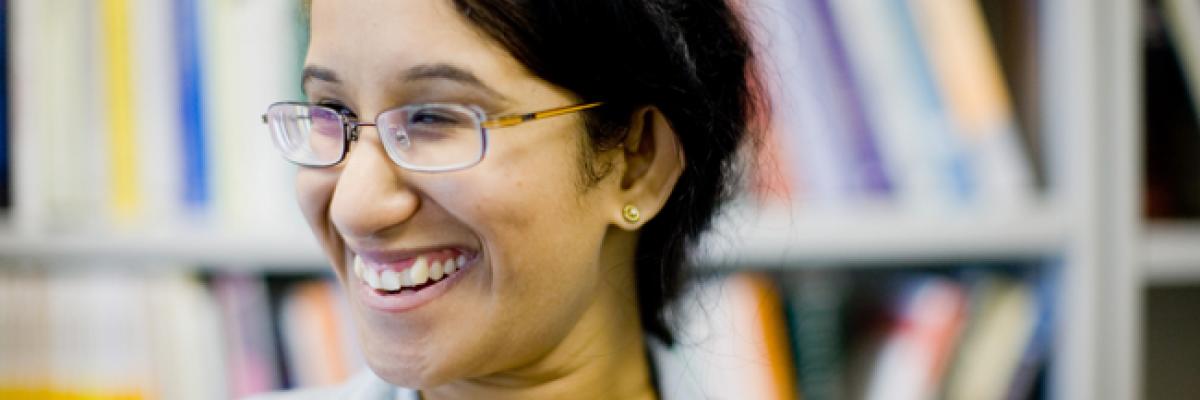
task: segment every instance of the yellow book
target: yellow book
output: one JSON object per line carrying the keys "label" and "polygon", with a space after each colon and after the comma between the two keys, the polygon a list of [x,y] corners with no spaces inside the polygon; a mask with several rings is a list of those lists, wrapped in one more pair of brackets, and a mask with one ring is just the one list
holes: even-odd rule
{"label": "yellow book", "polygon": [[109,137],[109,162],[111,185],[111,199],[117,222],[128,222],[134,218],[140,205],[139,200],[137,146],[134,115],[134,103],[130,41],[130,21],[128,0],[103,0],[101,6],[103,34],[103,51],[106,56],[104,77],[107,94],[107,110]]}

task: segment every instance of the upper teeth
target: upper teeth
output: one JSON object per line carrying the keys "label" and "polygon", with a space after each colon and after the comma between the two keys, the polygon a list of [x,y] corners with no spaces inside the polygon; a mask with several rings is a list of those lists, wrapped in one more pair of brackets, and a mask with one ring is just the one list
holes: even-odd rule
{"label": "upper teeth", "polygon": [[354,275],[371,288],[389,291],[395,291],[405,287],[414,287],[433,281],[438,281],[448,276],[464,266],[466,262],[465,255],[459,255],[455,258],[431,261],[425,256],[418,257],[411,267],[402,271],[397,271],[390,269],[377,270],[366,266],[360,256],[355,255],[352,268]]}

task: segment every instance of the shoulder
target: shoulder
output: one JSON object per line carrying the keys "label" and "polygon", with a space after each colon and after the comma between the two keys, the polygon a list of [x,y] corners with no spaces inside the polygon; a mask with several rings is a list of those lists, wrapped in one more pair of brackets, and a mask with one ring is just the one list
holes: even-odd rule
{"label": "shoulder", "polygon": [[250,397],[243,400],[323,400],[327,399],[352,400],[403,400],[418,399],[414,391],[393,386],[379,378],[367,368],[342,384],[334,386],[268,393]]}
{"label": "shoulder", "polygon": [[[414,390],[395,387],[378,377],[368,369],[365,369],[341,385],[261,394],[243,400],[323,400],[327,399],[364,400],[415,400],[420,399]],[[694,399],[707,398],[698,383],[701,378],[678,346],[672,348],[651,337],[647,337],[649,350],[658,370],[658,383],[663,399]]]}

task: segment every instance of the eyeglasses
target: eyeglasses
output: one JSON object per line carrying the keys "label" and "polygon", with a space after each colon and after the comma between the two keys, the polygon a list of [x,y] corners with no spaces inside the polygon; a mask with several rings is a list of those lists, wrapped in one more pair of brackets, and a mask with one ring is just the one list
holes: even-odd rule
{"label": "eyeglasses", "polygon": [[301,102],[279,102],[271,105],[262,117],[263,123],[269,126],[274,143],[286,159],[298,165],[310,167],[328,167],[340,163],[349,151],[350,143],[358,139],[360,126],[375,126],[388,156],[402,168],[424,172],[442,172],[466,169],[481,162],[487,149],[488,130],[514,126],[531,121],[569,114],[600,106],[602,102],[596,102],[549,109],[543,111],[489,118],[484,111],[476,106],[438,103],[409,105],[387,110],[378,114],[374,123],[359,122],[331,107]]}

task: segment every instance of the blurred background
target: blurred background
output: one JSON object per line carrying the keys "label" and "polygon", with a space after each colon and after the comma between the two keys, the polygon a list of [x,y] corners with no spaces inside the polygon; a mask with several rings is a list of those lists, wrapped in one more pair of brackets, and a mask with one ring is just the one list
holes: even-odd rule
{"label": "blurred background", "polygon": [[[766,93],[775,103],[760,150],[746,153],[747,178],[740,196],[700,248],[694,261],[702,280],[680,309],[683,343],[677,350],[713,398],[1175,399],[1200,394],[1200,87],[1200,3],[1188,0],[738,0],[760,46]],[[224,399],[266,391],[336,383],[363,367],[344,300],[295,205],[292,168],[274,151],[259,116],[272,101],[303,100],[297,84],[307,35],[297,0],[0,0],[3,67],[0,103],[0,399]]]}

